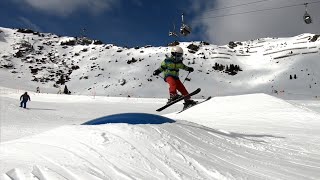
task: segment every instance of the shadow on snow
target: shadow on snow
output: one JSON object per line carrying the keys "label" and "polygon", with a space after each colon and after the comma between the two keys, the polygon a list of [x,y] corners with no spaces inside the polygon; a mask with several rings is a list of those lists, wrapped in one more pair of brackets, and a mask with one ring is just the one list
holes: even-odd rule
{"label": "shadow on snow", "polygon": [[24,109],[33,110],[50,110],[55,111],[56,109],[42,108],[26,108]]}
{"label": "shadow on snow", "polygon": [[186,123],[182,121],[177,124],[182,124],[188,126],[201,129],[214,134],[218,134],[224,136],[236,139],[243,139],[254,142],[259,143],[267,143],[267,142],[261,139],[257,139],[260,138],[275,138],[282,139],[286,138],[282,136],[278,136],[267,134],[250,134],[238,133],[223,131],[200,125],[195,123],[190,122]]}
{"label": "shadow on snow", "polygon": [[137,124],[156,124],[171,123],[175,122],[175,121],[169,118],[158,115],[153,114],[141,113],[123,113],[121,114],[117,114],[101,117],[84,123],[81,125],[96,125],[112,123],[118,123]]}

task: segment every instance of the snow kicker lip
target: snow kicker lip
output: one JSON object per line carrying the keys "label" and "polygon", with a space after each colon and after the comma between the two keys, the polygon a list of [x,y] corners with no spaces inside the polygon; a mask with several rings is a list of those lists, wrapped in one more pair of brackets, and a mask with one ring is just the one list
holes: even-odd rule
{"label": "snow kicker lip", "polygon": [[144,113],[123,113],[119,114],[116,114],[102,117],[86,122],[80,125],[97,125],[113,123],[118,123],[137,124],[158,124],[169,123],[173,123],[176,121],[175,120],[165,117],[159,115]]}

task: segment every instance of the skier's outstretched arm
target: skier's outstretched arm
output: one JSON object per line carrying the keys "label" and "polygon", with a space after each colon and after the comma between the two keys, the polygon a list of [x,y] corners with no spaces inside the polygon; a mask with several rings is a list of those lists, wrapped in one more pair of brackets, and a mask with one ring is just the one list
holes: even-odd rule
{"label": "skier's outstretched arm", "polygon": [[189,72],[193,72],[195,70],[191,67],[189,67],[183,64],[183,66],[185,67],[181,68]]}
{"label": "skier's outstretched arm", "polygon": [[158,75],[166,69],[167,67],[166,63],[163,61],[161,64],[160,68],[156,69],[153,73],[153,75]]}

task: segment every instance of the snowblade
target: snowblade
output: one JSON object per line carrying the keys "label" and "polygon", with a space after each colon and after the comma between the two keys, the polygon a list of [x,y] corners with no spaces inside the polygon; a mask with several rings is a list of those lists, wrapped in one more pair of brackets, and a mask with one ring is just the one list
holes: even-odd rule
{"label": "snowblade", "polygon": [[198,94],[201,90],[201,88],[200,88],[196,89],[196,90],[192,92],[187,95],[181,97],[173,101],[158,109],[156,111],[160,112],[161,111],[174,104],[184,99],[189,96],[191,97],[192,96]]}

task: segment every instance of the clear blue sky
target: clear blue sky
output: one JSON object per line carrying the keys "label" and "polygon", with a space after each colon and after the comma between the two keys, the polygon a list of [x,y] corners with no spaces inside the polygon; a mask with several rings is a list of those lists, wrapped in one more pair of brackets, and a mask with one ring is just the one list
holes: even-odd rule
{"label": "clear blue sky", "polygon": [[[80,32],[82,28],[86,28],[88,37],[94,39],[99,39],[106,43],[112,43],[122,46],[141,46],[145,45],[164,46],[175,39],[168,36],[168,32],[174,21],[176,25],[180,27],[181,19],[181,12],[187,10],[185,20],[190,22],[194,15],[188,9],[191,5],[191,1],[187,0],[163,0],[159,1],[145,0],[52,0],[0,0],[0,15],[1,19],[0,24],[1,27],[15,28],[28,28],[42,32],[54,33],[58,35],[75,36],[80,36]],[[182,41],[203,40],[195,34],[191,37],[185,38],[181,38]]]}

